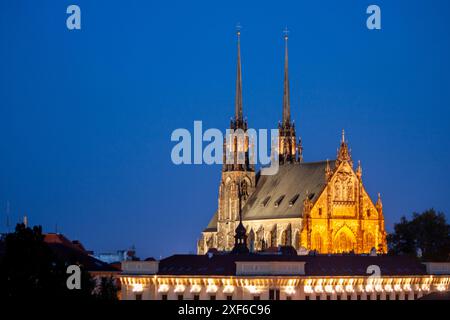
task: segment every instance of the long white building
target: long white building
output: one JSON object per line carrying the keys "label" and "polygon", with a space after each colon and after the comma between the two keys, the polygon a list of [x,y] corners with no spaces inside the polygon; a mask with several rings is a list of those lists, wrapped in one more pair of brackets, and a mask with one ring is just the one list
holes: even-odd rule
{"label": "long white building", "polygon": [[433,292],[449,291],[450,275],[450,263],[421,263],[416,259],[402,256],[338,255],[299,255],[291,252],[287,254],[276,253],[266,254],[237,254],[223,253],[200,255],[174,255],[159,261],[123,261],[123,273],[119,276],[122,286],[122,299],[129,300],[343,300],[414,300]]}

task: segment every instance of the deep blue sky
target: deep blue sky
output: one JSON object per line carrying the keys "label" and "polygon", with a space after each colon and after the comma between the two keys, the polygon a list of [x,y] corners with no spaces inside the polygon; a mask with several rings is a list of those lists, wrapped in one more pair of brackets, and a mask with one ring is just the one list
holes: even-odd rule
{"label": "deep blue sky", "polygon": [[[244,111],[252,128],[274,128],[281,116],[283,61],[282,31],[286,25],[290,30],[290,65],[292,114],[304,143],[306,162],[334,157],[342,128],[346,129],[354,160],[362,159],[364,185],[374,200],[379,190],[382,194],[388,231],[401,216],[432,207],[450,213],[450,128],[450,18],[450,2],[446,0],[422,1],[341,0],[248,2],[240,1],[171,1],[1,0],[0,6],[0,231],[5,231],[5,201],[10,200],[13,220],[27,213],[31,224],[42,224],[47,231],[54,231],[55,224],[71,239],[80,239],[90,250],[110,251],[135,245],[141,257],[195,251],[196,240],[216,209],[220,166],[174,166],[170,159],[172,130],[182,127],[191,129],[195,120],[203,120],[205,127],[226,128],[233,113],[235,77],[235,24],[242,25],[242,44]],[[67,5],[75,3],[82,8],[82,31],[69,31],[65,25]],[[378,4],[382,11],[382,31],[370,31],[365,27],[366,9],[369,4]]]}

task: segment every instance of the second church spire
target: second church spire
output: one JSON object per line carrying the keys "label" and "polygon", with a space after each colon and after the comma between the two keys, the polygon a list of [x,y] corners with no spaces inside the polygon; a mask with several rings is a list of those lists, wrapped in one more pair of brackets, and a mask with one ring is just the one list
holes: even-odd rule
{"label": "second church spire", "polygon": [[291,121],[290,106],[290,96],[288,66],[288,33],[285,29],[284,39],[285,43],[285,53],[284,76],[283,99],[283,107],[282,120],[279,126],[279,158],[281,164],[286,163],[297,161],[296,153],[297,153],[296,147],[296,143],[295,126]]}

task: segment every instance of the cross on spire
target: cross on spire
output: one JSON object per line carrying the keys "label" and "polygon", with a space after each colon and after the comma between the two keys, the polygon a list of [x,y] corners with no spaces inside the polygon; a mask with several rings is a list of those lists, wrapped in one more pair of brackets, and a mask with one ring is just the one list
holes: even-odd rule
{"label": "cross on spire", "polygon": [[290,124],[290,100],[289,85],[288,64],[288,36],[289,30],[288,32],[287,26],[283,32],[284,33],[285,47],[285,56],[284,77],[284,81],[283,102],[283,116],[282,120],[283,124]]}
{"label": "cross on spire", "polygon": [[283,31],[284,37],[286,41],[288,39],[289,31],[287,27],[287,25]]}
{"label": "cross on spire", "polygon": [[235,109],[235,121],[238,122],[242,123],[243,119],[242,93],[242,76],[241,67],[240,44],[240,39],[241,27],[239,23],[238,23],[236,27],[237,41],[237,65],[236,86]]}

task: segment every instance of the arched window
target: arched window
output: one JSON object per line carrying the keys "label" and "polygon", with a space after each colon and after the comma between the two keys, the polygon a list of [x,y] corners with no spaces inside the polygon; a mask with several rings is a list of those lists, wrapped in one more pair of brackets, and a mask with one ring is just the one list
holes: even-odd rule
{"label": "arched window", "polygon": [[318,251],[319,253],[322,252],[322,247],[323,243],[322,242],[322,238],[320,234],[321,233],[315,232],[317,233],[314,233],[312,241],[312,249]]}
{"label": "arched window", "polygon": [[295,232],[293,245],[296,250],[298,250],[300,247],[300,234],[298,230]]}
{"label": "arched window", "polygon": [[356,241],[355,237],[351,231],[348,227],[343,227],[338,233],[335,237],[334,246],[334,251],[338,253],[347,253],[353,251],[355,248]]}
{"label": "arched window", "polygon": [[375,240],[373,234],[370,232],[366,232],[364,236],[364,246],[365,250],[363,250],[367,253],[370,253],[370,250],[375,247],[376,249]]}
{"label": "arched window", "polygon": [[253,230],[254,229],[251,229],[248,235],[248,247],[250,252],[254,252],[255,248],[255,234]]}

